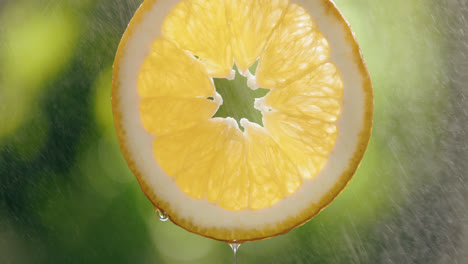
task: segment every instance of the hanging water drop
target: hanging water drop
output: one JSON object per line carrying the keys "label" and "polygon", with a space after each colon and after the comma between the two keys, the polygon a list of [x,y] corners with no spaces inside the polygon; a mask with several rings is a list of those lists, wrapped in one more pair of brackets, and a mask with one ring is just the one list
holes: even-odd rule
{"label": "hanging water drop", "polygon": [[163,211],[159,209],[156,209],[156,214],[159,219],[159,220],[163,221],[163,222],[168,220],[169,218],[167,214]]}
{"label": "hanging water drop", "polygon": [[233,252],[233,263],[236,264],[237,264],[237,252],[241,244],[239,243],[229,243],[229,246],[232,248]]}

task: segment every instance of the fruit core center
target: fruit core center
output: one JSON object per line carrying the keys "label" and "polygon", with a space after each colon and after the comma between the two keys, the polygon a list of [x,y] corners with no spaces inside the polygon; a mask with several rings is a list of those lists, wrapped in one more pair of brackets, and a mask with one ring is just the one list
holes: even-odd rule
{"label": "fruit core center", "polygon": [[[269,90],[267,89],[258,88],[254,90],[249,87],[253,84],[248,85],[249,79],[246,77],[240,74],[236,66],[234,66],[235,75],[233,79],[231,80],[224,78],[213,78],[215,87],[218,94],[222,97],[223,101],[218,110],[213,117],[230,117],[236,120],[241,130],[244,128],[240,124],[240,120],[243,118],[263,126],[262,117],[262,113],[254,107],[255,98],[265,97]],[[255,72],[256,64],[249,68],[249,72]]]}

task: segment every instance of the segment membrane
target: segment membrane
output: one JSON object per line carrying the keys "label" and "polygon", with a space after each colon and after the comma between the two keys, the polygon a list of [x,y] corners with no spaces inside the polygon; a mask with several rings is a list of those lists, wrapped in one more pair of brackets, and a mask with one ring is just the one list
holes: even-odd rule
{"label": "segment membrane", "polygon": [[138,77],[138,91],[140,96],[144,98],[149,97],[167,96],[176,97],[206,97],[213,96],[215,92],[213,84],[203,67],[200,63],[169,41],[162,39],[157,39],[153,44],[150,51],[141,68]]}
{"label": "segment membrane", "polygon": [[229,130],[229,124],[223,119],[210,119],[188,129],[160,136],[155,139],[153,146],[154,152],[159,164],[168,175],[175,178],[176,182],[183,192],[195,199],[201,199],[205,198],[208,186],[207,183],[210,176],[213,164],[221,151],[223,151],[224,142]]}
{"label": "segment membrane", "polygon": [[140,113],[143,124],[147,131],[155,135],[165,134],[190,127],[213,116],[219,106],[212,101],[202,98],[182,98],[160,97],[144,98],[140,103]]}
{"label": "segment membrane", "polygon": [[281,87],[300,76],[309,69],[317,66],[325,62],[329,57],[329,49],[327,41],[318,29],[305,9],[295,4],[290,4],[285,15],[272,35],[260,59],[256,74],[258,84],[263,88],[276,88]]}
{"label": "segment membrane", "polygon": [[341,99],[343,95],[343,83],[335,65],[331,63],[326,63],[316,68],[299,79],[294,81],[285,87],[280,89],[273,89],[265,96],[265,104],[274,109],[295,116],[306,116],[310,118],[314,118],[326,122],[336,122],[341,111]]}
{"label": "segment membrane", "polygon": [[162,31],[164,36],[178,44],[180,48],[190,51],[194,55],[199,57],[200,61],[206,68],[209,75],[215,77],[223,77],[228,76],[232,68],[233,60],[230,43],[229,31],[227,30],[228,24],[226,17],[226,12],[224,4],[224,0],[186,0],[179,3],[168,15],[163,25]]}
{"label": "segment membrane", "polygon": [[337,133],[335,124],[327,123],[316,119],[290,116],[279,112],[269,112],[264,114],[264,123],[265,127],[280,147],[296,165],[295,167],[299,169],[301,176],[306,179],[309,179],[316,175],[324,166],[328,156],[336,141]]}
{"label": "segment membrane", "polygon": [[273,30],[281,18],[288,4],[288,0],[227,0],[227,6],[228,16],[230,24],[232,48],[235,62],[240,71],[245,71],[258,59],[264,48]]}
{"label": "segment membrane", "polygon": [[302,181],[298,171],[295,165],[289,158],[280,148],[278,144],[269,136],[265,129],[253,123],[249,123],[249,125],[244,125],[246,138],[246,152],[249,180],[250,208],[255,209],[268,207],[278,202],[287,195],[294,193],[301,185]]}
{"label": "segment membrane", "polygon": [[220,207],[233,210],[239,210],[248,208],[249,198],[249,178],[247,174],[245,151],[245,140],[243,135],[237,127],[236,121],[232,119],[228,119],[230,123],[225,138],[222,149],[218,154],[212,166],[210,177],[207,182],[208,186],[207,193],[207,197],[208,201],[217,203]]}

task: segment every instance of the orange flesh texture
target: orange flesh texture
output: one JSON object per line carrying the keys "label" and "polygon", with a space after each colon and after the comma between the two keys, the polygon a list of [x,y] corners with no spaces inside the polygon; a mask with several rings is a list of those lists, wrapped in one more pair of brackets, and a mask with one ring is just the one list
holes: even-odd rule
{"label": "orange flesh texture", "polygon": [[[312,179],[325,165],[329,154],[335,143],[338,131],[335,124],[341,112],[343,85],[339,72],[331,62],[327,62],[329,55],[328,43],[315,25],[306,10],[295,4],[289,4],[285,1],[217,1],[187,0],[178,4],[167,16],[162,29],[164,37],[154,42],[150,53],[142,65],[138,78],[138,93],[143,98],[140,104],[140,115],[145,128],[150,133],[156,135],[153,148],[157,162],[169,176],[173,178],[184,193],[195,199],[205,199],[227,210],[259,209],[272,206],[298,190],[304,180]],[[267,109],[263,114],[264,127],[251,123],[244,123],[245,132],[241,131],[233,119],[213,118],[218,106],[215,102],[207,99],[214,96],[215,91],[211,77],[226,77],[231,72],[233,59],[242,72],[259,58],[259,63],[256,74],[259,87],[272,89],[263,100]]]}

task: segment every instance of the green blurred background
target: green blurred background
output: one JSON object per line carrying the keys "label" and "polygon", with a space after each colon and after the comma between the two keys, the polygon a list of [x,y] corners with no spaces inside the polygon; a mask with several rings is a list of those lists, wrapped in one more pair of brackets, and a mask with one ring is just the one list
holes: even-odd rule
{"label": "green blurred background", "polygon": [[[159,222],[150,203],[144,196],[120,153],[113,127],[110,99],[112,62],[121,36],[141,0],[0,0],[0,263],[231,263],[232,251],[226,244],[193,235],[168,222]],[[240,263],[468,263],[468,216],[467,212],[468,130],[468,5],[466,0],[398,0],[386,1],[364,0],[335,0],[338,6],[349,21],[359,41],[373,80],[375,92],[375,115],[373,136],[364,160],[357,174],[348,187],[331,206],[305,225],[283,236],[242,245],[237,258]]]}

